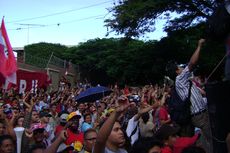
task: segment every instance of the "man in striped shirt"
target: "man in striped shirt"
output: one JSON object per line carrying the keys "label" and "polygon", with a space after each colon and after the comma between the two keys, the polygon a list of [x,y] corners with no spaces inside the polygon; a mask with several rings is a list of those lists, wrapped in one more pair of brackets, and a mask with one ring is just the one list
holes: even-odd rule
{"label": "man in striped shirt", "polygon": [[[201,129],[204,137],[204,141],[203,145],[207,153],[213,153],[212,136],[210,124],[209,117],[207,109],[207,105],[202,96],[202,94],[198,88],[194,83],[192,83],[190,100],[191,102],[191,107],[192,125]],[[183,65],[178,65],[176,70],[177,76],[175,82],[176,91],[183,101],[184,100],[188,97],[189,92],[190,80],[193,74],[192,72],[195,66],[198,61],[200,55],[200,51],[202,46],[205,41],[203,38],[198,41],[198,45],[195,51],[191,57],[189,62],[187,66],[184,67]]]}

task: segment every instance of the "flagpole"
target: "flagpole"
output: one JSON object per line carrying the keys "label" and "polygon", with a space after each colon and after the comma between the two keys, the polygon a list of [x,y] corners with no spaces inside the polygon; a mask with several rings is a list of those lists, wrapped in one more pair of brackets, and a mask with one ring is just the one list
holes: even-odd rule
{"label": "flagpole", "polygon": [[53,51],[50,57],[46,66],[47,70],[48,68],[48,66],[52,58],[53,54]]}

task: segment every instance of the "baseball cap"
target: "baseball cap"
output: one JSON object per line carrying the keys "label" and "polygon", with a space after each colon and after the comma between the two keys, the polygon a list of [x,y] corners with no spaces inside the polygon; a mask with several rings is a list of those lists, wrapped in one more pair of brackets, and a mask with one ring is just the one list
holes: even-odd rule
{"label": "baseball cap", "polygon": [[188,65],[186,64],[177,64],[177,67],[180,68],[184,68]]}
{"label": "baseball cap", "polygon": [[76,112],[71,112],[73,113],[70,113],[67,117],[66,121],[68,121],[72,119],[72,118],[76,116],[79,120],[81,117],[80,113]]}
{"label": "baseball cap", "polygon": [[60,122],[67,122],[67,118],[69,114],[65,113],[63,113],[60,117]]}
{"label": "baseball cap", "polygon": [[39,111],[39,116],[40,118],[45,117],[52,117],[52,115],[47,112],[41,111],[40,113]]}

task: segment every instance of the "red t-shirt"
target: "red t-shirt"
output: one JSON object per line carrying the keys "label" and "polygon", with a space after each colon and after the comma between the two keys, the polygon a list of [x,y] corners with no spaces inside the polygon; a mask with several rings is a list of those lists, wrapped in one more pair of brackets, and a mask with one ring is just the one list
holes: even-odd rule
{"label": "red t-shirt", "polygon": [[126,87],[124,89],[124,94],[127,95],[130,93],[129,89],[130,88]]}
{"label": "red t-shirt", "polygon": [[161,149],[162,152],[160,153],[173,153],[171,148],[168,146],[166,146]]}
{"label": "red t-shirt", "polygon": [[60,113],[61,112],[61,108],[62,104],[59,103],[56,108],[57,113]]}
{"label": "red t-shirt", "polygon": [[75,142],[78,141],[82,143],[83,145],[84,138],[84,134],[83,133],[79,133],[77,134],[72,132],[71,130],[67,129],[67,133],[68,137],[65,142],[66,145],[70,145]]}
{"label": "red t-shirt", "polygon": [[196,134],[192,137],[181,137],[177,138],[175,143],[173,147],[174,149],[174,153],[181,153],[183,149],[194,144],[196,144],[194,143],[198,140],[199,136],[200,135]]}
{"label": "red t-shirt", "polygon": [[165,107],[161,107],[159,111],[159,118],[160,120],[164,120],[165,121],[169,119],[169,114]]}
{"label": "red t-shirt", "polygon": [[61,125],[58,125],[58,127],[57,125],[54,133],[56,137],[64,128],[62,125]]}

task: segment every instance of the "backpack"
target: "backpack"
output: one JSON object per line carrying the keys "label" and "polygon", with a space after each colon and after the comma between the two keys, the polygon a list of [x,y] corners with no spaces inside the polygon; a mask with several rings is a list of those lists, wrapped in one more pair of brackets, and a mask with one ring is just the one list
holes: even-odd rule
{"label": "backpack", "polygon": [[168,103],[169,115],[170,113],[171,120],[180,125],[186,125],[190,123],[191,121],[191,113],[190,109],[191,103],[190,101],[191,93],[192,82],[190,80],[189,89],[188,97],[183,101],[178,94],[176,90],[175,85],[172,89],[171,97],[169,98]]}

